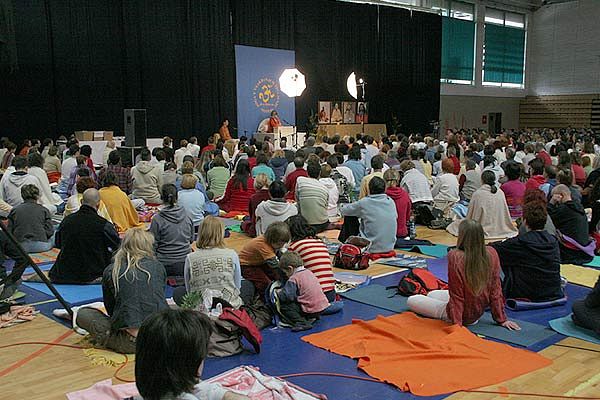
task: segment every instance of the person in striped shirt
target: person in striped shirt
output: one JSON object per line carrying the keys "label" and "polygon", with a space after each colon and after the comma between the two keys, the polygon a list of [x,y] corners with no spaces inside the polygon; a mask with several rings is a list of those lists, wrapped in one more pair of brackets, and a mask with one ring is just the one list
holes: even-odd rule
{"label": "person in striped shirt", "polygon": [[298,215],[288,218],[286,221],[289,227],[291,235],[291,243],[288,247],[288,251],[294,251],[298,253],[302,259],[305,268],[311,271],[316,276],[323,291],[329,301],[332,302],[336,300],[335,287],[335,280],[332,269],[332,262],[326,246],[321,240],[317,238],[314,230],[303,216]]}

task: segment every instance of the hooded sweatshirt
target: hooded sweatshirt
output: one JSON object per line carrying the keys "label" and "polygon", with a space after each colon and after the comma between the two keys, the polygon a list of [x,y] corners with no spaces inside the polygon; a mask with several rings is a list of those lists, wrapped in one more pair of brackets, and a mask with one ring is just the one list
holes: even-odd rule
{"label": "hooded sweatshirt", "polygon": [[264,201],[258,205],[255,212],[256,222],[256,235],[263,235],[268,227],[273,223],[286,221],[289,217],[297,215],[298,211],[296,205],[285,201],[284,199],[274,199],[270,200]]}
{"label": "hooded sweatshirt", "polygon": [[1,197],[9,204],[14,207],[24,202],[21,196],[21,187],[27,184],[32,184],[39,188],[41,187],[41,184],[35,176],[29,174],[25,171],[15,171],[9,175],[7,179],[3,183],[1,187],[2,195]]}
{"label": "hooded sweatshirt", "polygon": [[329,193],[327,211],[330,222],[335,222],[339,220],[338,209],[337,205],[339,198],[339,191],[337,186],[335,182],[332,178],[320,178],[319,181],[324,184],[327,189]]}
{"label": "hooded sweatshirt", "polygon": [[505,275],[503,282],[503,290],[506,298],[518,298],[538,302],[554,300],[563,297],[560,274],[560,250],[557,238],[546,231],[530,231],[516,237],[491,244],[497,251],[502,269]]}
{"label": "hooded sweatshirt", "polygon": [[407,226],[407,222],[410,220],[411,210],[412,203],[408,194],[406,191],[399,187],[388,187],[385,193],[394,201],[397,213],[397,224],[396,237],[400,237],[404,238],[409,234]]}
{"label": "hooded sweatshirt", "polygon": [[158,214],[153,217],[149,230],[154,235],[155,241],[154,246],[158,260],[165,265],[172,265],[179,262],[184,262],[186,257],[191,251],[190,244],[193,240],[194,234],[193,224],[191,219],[186,212],[179,204],[172,206],[167,206],[160,210]]}
{"label": "hooded sweatshirt", "polygon": [[132,168],[131,172],[133,180],[133,189],[132,193],[134,197],[143,199],[146,203],[157,204],[161,203],[160,189],[162,185],[162,172],[148,161],[140,161],[136,166]]}
{"label": "hooded sweatshirt", "polygon": [[273,157],[269,162],[270,167],[271,167],[274,172],[276,179],[280,181],[282,180],[286,170],[288,163],[287,159],[283,157]]}

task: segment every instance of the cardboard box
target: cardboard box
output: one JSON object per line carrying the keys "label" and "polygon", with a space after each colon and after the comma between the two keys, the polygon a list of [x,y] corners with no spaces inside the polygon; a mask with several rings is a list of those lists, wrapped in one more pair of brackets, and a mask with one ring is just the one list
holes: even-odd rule
{"label": "cardboard box", "polygon": [[75,134],[76,139],[79,141],[93,141],[94,139],[94,132],[92,131],[76,131]]}
{"label": "cardboard box", "polygon": [[76,131],[75,134],[76,138],[80,141],[107,141],[113,139],[113,131]]}

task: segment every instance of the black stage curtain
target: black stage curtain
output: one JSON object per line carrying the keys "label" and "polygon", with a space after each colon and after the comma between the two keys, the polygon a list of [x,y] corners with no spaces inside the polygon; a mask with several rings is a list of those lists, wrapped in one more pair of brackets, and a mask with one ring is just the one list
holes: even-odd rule
{"label": "black stage curtain", "polygon": [[235,44],[258,47],[264,47],[280,49],[294,50],[295,14],[295,1],[271,0],[231,0],[232,17],[233,25],[233,38]]}
{"label": "black stage curtain", "polygon": [[396,8],[342,2],[331,0],[302,0],[293,2],[280,0],[260,0],[256,1],[232,0],[234,40],[236,44],[275,48],[292,49],[296,50],[296,64],[307,77],[307,90],[296,101],[296,119],[299,126],[304,128],[311,113],[317,112],[318,100],[353,101],[346,89],[346,78],[353,71],[367,82],[366,99],[370,105],[370,122],[388,123],[394,115],[401,124],[404,132],[429,130],[429,121],[438,119],[441,58],[441,18],[437,15],[417,12]]}
{"label": "black stage curtain", "polygon": [[[195,135],[203,139],[217,129],[221,118],[228,117],[234,127],[236,116],[234,43],[255,46],[296,50],[296,65],[306,74],[308,88],[296,102],[297,123],[301,129],[305,127],[309,114],[317,112],[318,100],[353,101],[346,89],[346,78],[352,70],[367,81],[366,99],[370,104],[370,122],[385,123],[396,115],[405,133],[427,130],[429,121],[438,118],[441,56],[441,18],[436,15],[395,8],[327,0],[168,0],[14,0],[14,22],[19,69],[0,78],[0,134],[19,140],[28,137],[51,137],[81,129],[105,129],[123,132],[123,108],[146,108],[148,112],[148,137],[158,137],[168,134],[178,139]],[[11,0],[0,0],[0,6],[6,5]]]}
{"label": "black stage curtain", "polygon": [[194,135],[204,138],[218,130],[220,118],[229,117],[235,125],[235,71],[230,23],[230,3],[220,0],[176,0],[164,1],[120,0],[20,0],[15,3],[15,19],[18,54],[20,62],[18,71],[0,80],[3,95],[0,101],[0,134],[15,138],[55,136],[83,129],[123,131],[123,108],[147,108],[148,137],[158,137],[169,134],[178,139]]}

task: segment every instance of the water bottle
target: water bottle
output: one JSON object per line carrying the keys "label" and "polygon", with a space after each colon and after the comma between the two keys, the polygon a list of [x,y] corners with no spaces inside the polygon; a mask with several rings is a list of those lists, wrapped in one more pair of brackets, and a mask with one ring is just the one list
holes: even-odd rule
{"label": "water bottle", "polygon": [[416,237],[417,236],[416,231],[416,227],[415,220],[413,215],[410,216],[409,225],[409,236],[411,240],[414,240]]}

